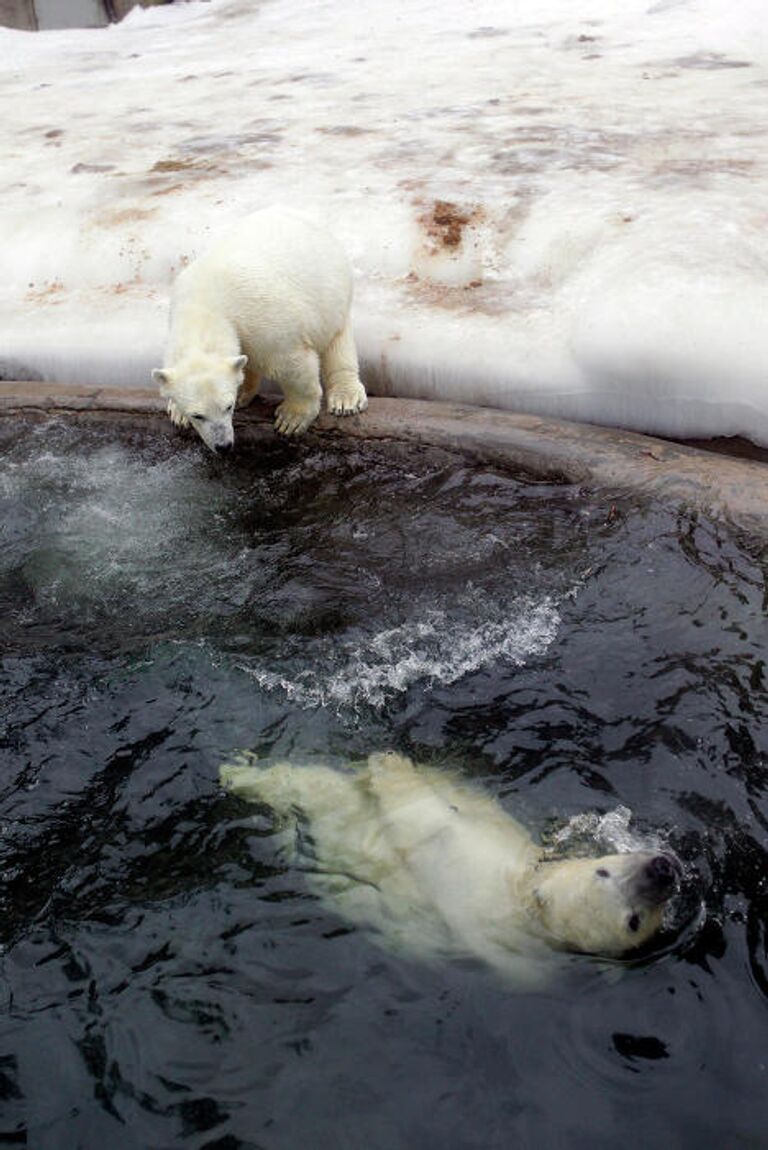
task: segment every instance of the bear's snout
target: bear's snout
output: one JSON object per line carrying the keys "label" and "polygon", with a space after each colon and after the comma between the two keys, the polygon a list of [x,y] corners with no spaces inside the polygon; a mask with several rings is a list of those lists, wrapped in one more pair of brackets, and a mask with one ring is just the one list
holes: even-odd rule
{"label": "bear's snout", "polygon": [[651,858],[644,866],[641,877],[641,896],[653,905],[659,905],[668,900],[677,886],[681,875],[681,866],[674,856],[667,854],[660,854]]}
{"label": "bear's snout", "polygon": [[231,423],[212,421],[208,424],[197,427],[199,434],[208,447],[216,454],[226,454],[232,451],[235,439]]}

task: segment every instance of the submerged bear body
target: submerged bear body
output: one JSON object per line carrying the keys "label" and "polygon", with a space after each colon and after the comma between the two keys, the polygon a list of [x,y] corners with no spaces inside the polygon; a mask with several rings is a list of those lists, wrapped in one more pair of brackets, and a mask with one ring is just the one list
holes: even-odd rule
{"label": "submerged bear body", "polygon": [[528,832],[490,797],[438,770],[416,767],[407,759],[394,754],[375,754],[362,768],[347,772],[283,764],[267,767],[236,765],[222,767],[222,784],[243,798],[266,803],[280,816],[299,809],[307,816],[315,853],[309,877],[314,890],[332,900],[344,916],[377,932],[384,941],[426,959],[473,957],[521,982],[538,982],[542,964],[554,950],[571,950],[618,957],[649,940],[661,928],[664,908],[677,887],[678,865],[671,855],[639,852],[586,859],[547,860]]}

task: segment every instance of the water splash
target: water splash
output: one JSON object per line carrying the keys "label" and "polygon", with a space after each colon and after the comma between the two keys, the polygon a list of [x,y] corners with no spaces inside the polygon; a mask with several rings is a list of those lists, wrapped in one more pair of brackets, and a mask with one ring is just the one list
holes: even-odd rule
{"label": "water splash", "polygon": [[283,691],[289,700],[305,707],[328,706],[355,708],[363,704],[380,707],[390,698],[403,693],[418,682],[446,686],[499,661],[521,666],[528,659],[544,653],[556,636],[561,617],[553,597],[537,599],[525,595],[502,607],[483,601],[472,622],[457,620],[454,612],[445,607],[431,609],[423,616],[375,633],[354,643],[348,641],[324,650],[314,666],[307,667],[293,675],[259,665],[243,664],[242,669],[267,691]]}
{"label": "water splash", "polygon": [[634,814],[629,807],[621,805],[612,810],[601,814],[593,811],[581,813],[572,817],[565,825],[554,832],[549,838],[549,849],[558,853],[567,850],[569,854],[594,853],[595,846],[604,852],[629,853],[636,851],[661,850],[669,849],[659,833],[647,831],[641,832],[630,824]]}

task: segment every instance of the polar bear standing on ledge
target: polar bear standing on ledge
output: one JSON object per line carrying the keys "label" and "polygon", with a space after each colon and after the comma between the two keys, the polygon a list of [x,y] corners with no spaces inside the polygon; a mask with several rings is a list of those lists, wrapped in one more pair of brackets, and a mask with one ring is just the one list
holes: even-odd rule
{"label": "polar bear standing on ledge", "polygon": [[526,831],[490,797],[442,771],[416,767],[409,759],[389,753],[370,755],[366,766],[347,772],[282,763],[265,769],[243,762],[221,767],[221,784],[243,798],[268,804],[278,815],[289,816],[299,807],[307,816],[314,849],[309,872],[312,888],[332,901],[345,917],[375,930],[384,940],[425,959],[468,956],[481,959],[519,984],[531,986],[543,980],[547,956],[557,949],[618,956],[649,941],[661,928],[665,906],[677,890],[680,868],[672,854],[642,851],[601,857],[548,860]]}
{"label": "polar bear standing on ledge", "polygon": [[271,206],[246,218],[176,278],[172,297],[170,329],[163,368],[152,371],[174,424],[192,425],[212,451],[231,448],[235,440],[232,421],[235,405],[244,406],[255,396],[264,377],[279,383],[285,398],[276,411],[275,428],[287,437],[303,433],[319,414],[324,380],[328,410],[337,416],[359,412],[367,406],[366,392],[361,382],[350,319],[353,277],[344,251],[330,233],[296,211]]}

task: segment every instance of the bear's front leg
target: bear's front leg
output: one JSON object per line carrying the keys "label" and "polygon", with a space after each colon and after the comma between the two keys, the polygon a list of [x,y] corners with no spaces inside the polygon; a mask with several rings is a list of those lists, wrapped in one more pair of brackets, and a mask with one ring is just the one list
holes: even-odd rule
{"label": "bear's front leg", "polygon": [[182,413],[176,402],[172,399],[168,399],[167,406],[167,412],[173,424],[179,427],[190,427],[190,420]]}
{"label": "bear's front leg", "polygon": [[320,411],[322,395],[319,372],[319,360],[315,352],[308,349],[285,361],[276,376],[285,397],[282,403],[277,407],[274,426],[279,433],[288,436],[301,435],[317,417]]}
{"label": "bear's front leg", "polygon": [[243,382],[238,391],[236,402],[236,407],[240,409],[245,407],[253,400],[260,390],[261,382],[260,376],[246,368]]}
{"label": "bear's front leg", "polygon": [[349,415],[365,410],[368,404],[365,388],[359,378],[359,370],[356,350],[351,325],[349,321],[328,347],[322,357],[322,371],[325,383],[327,407],[333,415]]}

